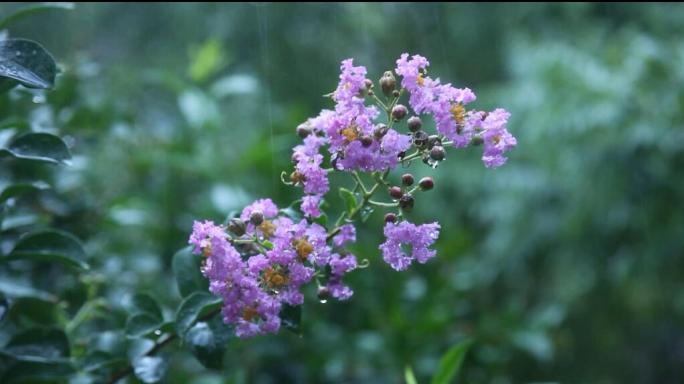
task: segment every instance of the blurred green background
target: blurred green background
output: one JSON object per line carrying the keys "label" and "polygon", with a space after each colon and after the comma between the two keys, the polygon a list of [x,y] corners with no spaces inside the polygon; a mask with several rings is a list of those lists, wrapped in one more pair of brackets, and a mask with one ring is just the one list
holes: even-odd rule
{"label": "blurred green background", "polygon": [[[442,226],[437,259],[399,274],[382,262],[377,246],[382,239],[381,214],[359,228],[357,256],[370,259],[370,268],[352,273],[349,280],[356,293],[350,302],[320,304],[310,291],[303,313],[303,337],[288,333],[230,342],[225,371],[208,371],[180,347],[165,351],[172,361],[164,382],[197,384],[319,382],[342,383],[402,383],[404,366],[411,365],[420,382],[428,382],[444,350],[467,337],[475,339],[458,380],[464,383],[684,383],[684,5],[673,4],[130,4],[78,4],[74,10],[39,14],[10,27],[11,36],[39,40],[58,60],[63,71],[54,90],[37,99],[26,93],[33,129],[56,129],[68,139],[74,158],[71,167],[55,170],[56,193],[43,195],[40,203],[55,225],[77,234],[86,244],[98,292],[108,299],[108,307],[81,332],[84,345],[123,326],[127,317],[123,308],[133,292],[144,290],[159,297],[169,314],[180,301],[170,269],[171,255],[186,244],[193,218],[220,220],[256,198],[269,196],[285,207],[300,192],[279,183],[280,171],[290,169],[291,147],[299,141],[293,130],[301,122],[331,104],[322,95],[335,89],[340,61],[351,56],[376,79],[405,51],[430,58],[432,75],[477,92],[476,109],[506,108],[512,112],[509,129],[519,140],[505,167],[488,171],[479,161],[480,149],[454,150],[437,170],[419,167],[416,176],[434,174],[436,189],[417,200],[413,221],[439,220]],[[1,15],[21,5],[0,4]],[[334,210],[341,205],[331,193]]]}

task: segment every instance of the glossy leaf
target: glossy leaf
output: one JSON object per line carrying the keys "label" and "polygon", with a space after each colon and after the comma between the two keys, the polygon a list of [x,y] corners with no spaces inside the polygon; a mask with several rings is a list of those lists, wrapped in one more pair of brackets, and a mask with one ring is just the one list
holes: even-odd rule
{"label": "glossy leaf", "polygon": [[135,295],[132,299],[133,309],[134,313],[142,313],[151,315],[160,321],[164,318],[163,317],[162,311],[157,301],[153,297],[148,294],[140,293]]}
{"label": "glossy leaf", "polygon": [[143,356],[134,360],[132,364],[135,375],[144,383],[155,383],[161,380],[164,376],[168,365],[162,357],[156,356]]}
{"label": "glossy leaf", "polygon": [[173,272],[176,279],[177,286],[181,296],[186,297],[195,292],[200,291],[208,291],[208,281],[201,273],[201,257],[191,253],[192,248],[189,246],[180,250],[173,256],[172,265]]}
{"label": "glossy leaf", "polygon": [[353,192],[345,188],[340,188],[339,193],[343,200],[344,200],[346,209],[348,213],[351,213],[358,205],[358,203],[355,196]]}
{"label": "glossy leaf", "polygon": [[146,336],[161,328],[163,321],[159,318],[147,313],[138,313],[129,317],[126,323],[125,331],[127,336],[131,338],[137,338]]}
{"label": "glossy leaf", "polygon": [[437,370],[432,379],[431,384],[449,384],[458,373],[466,354],[467,350],[472,342],[467,340],[457,344],[448,350],[442,357]]}
{"label": "glossy leaf", "polygon": [[49,261],[61,263],[68,266],[84,269],[89,269],[88,264],[84,261],[85,253],[78,239],[71,235],[65,232],[54,230],[47,230],[28,234],[22,237],[15,246],[6,259],[11,260],[24,259],[42,261]]}
{"label": "glossy leaf", "polygon": [[200,363],[208,368],[214,369],[218,369],[222,368],[224,355],[225,354],[228,342],[232,336],[231,328],[224,324],[218,315],[206,322],[199,322],[190,328],[184,337],[184,343],[189,346],[191,350]]}
{"label": "glossy leaf", "polygon": [[222,303],[221,299],[205,292],[196,292],[185,299],[181,304],[176,315],[176,328],[179,335],[184,335],[197,320],[202,316],[212,311],[217,311]]}
{"label": "glossy leaf", "polygon": [[39,161],[53,163],[66,163],[67,160],[71,159],[71,155],[69,150],[65,143],[57,136],[47,133],[27,133],[16,138],[11,142],[7,148],[0,149],[0,155],[11,156],[20,159]]}
{"label": "glossy leaf", "polygon": [[13,184],[6,187],[0,194],[0,204],[4,203],[8,200],[15,197],[30,193],[41,191],[50,188],[47,184],[40,182],[32,183]]}
{"label": "glossy leaf", "polygon": [[302,309],[301,305],[297,306],[292,306],[284,304],[280,312],[281,320],[282,325],[287,329],[297,334],[301,334],[301,323]]}
{"label": "glossy leaf", "polygon": [[74,3],[68,2],[57,2],[51,3],[43,2],[41,3],[32,4],[22,8],[1,20],[0,21],[0,29],[4,29],[11,24],[30,16],[47,11],[54,10],[71,10],[75,8]]}
{"label": "glossy leaf", "polygon": [[41,362],[52,362],[59,361],[70,356],[70,348],[68,340],[63,331],[55,329],[50,329],[36,328],[25,331],[14,336],[3,349],[3,354],[11,356],[14,359],[22,361]]}
{"label": "glossy leaf", "polygon": [[6,40],[0,40],[0,76],[14,80],[29,88],[38,88],[45,89],[53,87],[57,70],[57,66],[55,61],[48,51],[46,50],[37,42],[25,39],[8,39]]}

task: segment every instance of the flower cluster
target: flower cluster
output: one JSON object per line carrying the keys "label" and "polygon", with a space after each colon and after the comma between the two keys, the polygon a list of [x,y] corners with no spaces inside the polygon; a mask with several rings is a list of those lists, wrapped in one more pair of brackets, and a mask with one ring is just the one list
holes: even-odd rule
{"label": "flower cluster", "polygon": [[326,284],[321,284],[319,289],[334,298],[345,300],[353,294],[352,289],[342,283],[342,277],[357,267],[356,257],[342,250],[342,246],[355,240],[355,228],[349,224],[331,239],[334,246],[328,245],[328,233],[322,226],[302,220],[296,221],[281,214],[275,204],[269,199],[261,199],[244,208],[239,218],[231,220],[227,226],[217,225],[210,221],[195,222],[189,243],[194,246],[193,252],[203,256],[202,274],[210,280],[210,292],[223,298],[223,314],[225,323],[234,324],[236,336],[247,337],[262,333],[271,333],[279,331],[281,320],[279,315],[283,305],[299,306],[305,301],[300,287],[312,280],[318,271],[330,269],[330,275]]}
{"label": "flower cluster", "polygon": [[[190,240],[195,252],[204,258],[203,273],[209,280],[211,292],[224,298],[223,314],[225,322],[234,325],[236,334],[242,338],[279,330],[282,307],[302,305],[304,298],[301,287],[315,280],[322,303],[330,297],[342,300],[350,298],[354,291],[342,281],[347,273],[360,267],[355,256],[344,248],[356,240],[356,229],[352,223],[378,209],[386,209],[384,232],[385,240],[379,247],[383,260],[396,270],[405,270],[415,261],[422,264],[437,255],[432,247],[439,236],[439,223],[413,224],[407,220],[419,193],[434,189],[434,180],[428,176],[415,183],[411,173],[402,174],[400,183],[390,182],[390,172],[400,164],[408,168],[416,159],[434,167],[446,159],[446,147],[483,146],[482,160],[487,168],[499,167],[506,162],[506,153],[516,146],[516,140],[506,128],[510,113],[500,108],[490,112],[465,109],[477,96],[468,88],[458,88],[427,76],[428,60],[418,55],[401,54],[393,71],[386,71],[379,80],[381,93],[377,91],[364,66],[355,66],[352,58],[342,61],[339,82],[335,90],[328,95],[334,103],[334,109],[324,110],[298,126],[296,132],[304,140],[293,148],[292,160],[295,165],[290,173],[283,172],[281,179],[287,184],[303,188],[300,208],[305,218],[296,220],[286,215],[269,199],[257,200],[225,225],[216,225],[208,221],[195,223]],[[329,176],[334,172],[351,175],[354,184],[352,189],[340,189],[346,207],[333,224],[329,224],[321,206],[330,188]],[[434,121],[434,132],[429,134],[422,120],[427,117]],[[379,201],[373,198],[380,190],[386,190],[390,201]],[[404,94],[408,95],[408,107],[399,103]]]}

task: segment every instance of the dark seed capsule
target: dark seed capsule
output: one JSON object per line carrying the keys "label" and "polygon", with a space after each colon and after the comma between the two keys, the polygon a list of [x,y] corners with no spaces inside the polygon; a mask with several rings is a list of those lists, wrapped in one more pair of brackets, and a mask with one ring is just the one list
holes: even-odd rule
{"label": "dark seed capsule", "polygon": [[362,136],[360,139],[360,141],[363,147],[369,147],[373,142],[373,138],[369,136]]}
{"label": "dark seed capsule", "polygon": [[404,194],[399,201],[399,204],[402,210],[409,212],[413,209],[414,203],[414,197],[408,194]]}
{"label": "dark seed capsule", "polygon": [[415,146],[421,149],[425,148],[427,147],[428,139],[428,135],[423,131],[418,131],[413,134],[413,142]]}
{"label": "dark seed capsule", "polygon": [[394,186],[388,189],[388,191],[390,196],[395,199],[400,199],[403,195],[403,193],[400,187],[396,186]]}
{"label": "dark seed capsule", "polygon": [[414,179],[413,175],[407,173],[407,174],[402,175],[402,181],[403,185],[408,186],[409,186],[413,185],[414,181]]}
{"label": "dark seed capsule", "polygon": [[318,289],[317,295],[320,301],[324,303],[330,298],[330,292],[328,287],[324,286],[319,286]]}
{"label": "dark seed capsule", "polygon": [[246,228],[244,221],[238,218],[233,218],[229,221],[228,226],[228,230],[237,236],[241,236],[245,234]]}
{"label": "dark seed capsule", "polygon": [[371,80],[369,79],[365,79],[364,82],[365,87],[368,89],[369,89],[373,88],[373,84]]}
{"label": "dark seed capsule", "polygon": [[445,156],[445,151],[443,147],[439,145],[435,145],[430,151],[430,156],[433,160],[437,161],[441,161],[444,160]]}
{"label": "dark seed capsule", "polygon": [[425,177],[421,179],[419,183],[420,188],[425,191],[431,190],[434,186],[434,182],[432,178],[430,177]]}
{"label": "dark seed capsule", "polygon": [[401,120],[407,115],[408,112],[407,108],[403,105],[399,104],[395,106],[392,109],[391,113],[393,118],[398,121]]}
{"label": "dark seed capsule", "polygon": [[428,139],[428,147],[431,148],[436,145],[442,146],[442,142],[438,135],[430,135]]}
{"label": "dark seed capsule", "polygon": [[422,127],[422,120],[417,116],[412,116],[407,120],[407,124],[408,128],[411,132],[415,132],[419,131]]}
{"label": "dark seed capsule", "polygon": [[391,213],[387,213],[384,217],[384,222],[387,223],[392,223],[396,222],[397,218],[396,214],[389,212]]}
{"label": "dark seed capsule", "polygon": [[392,95],[396,98],[400,96],[400,92],[398,90],[394,90],[392,93]]}
{"label": "dark seed capsule", "polygon": [[381,140],[385,135],[388,131],[390,129],[384,124],[378,124],[375,128],[373,133],[376,140]]}
{"label": "dark seed capsule", "polygon": [[312,128],[306,123],[302,123],[297,127],[296,131],[298,135],[302,138],[304,138],[308,136],[308,135],[312,133]]}
{"label": "dark seed capsule", "polygon": [[396,79],[391,71],[386,71],[380,79],[379,83],[385,96],[391,95],[395,89],[396,83]]}
{"label": "dark seed capsule", "polygon": [[251,213],[250,217],[250,221],[253,225],[257,226],[263,223],[264,217],[263,212],[259,211],[261,210],[256,210]]}

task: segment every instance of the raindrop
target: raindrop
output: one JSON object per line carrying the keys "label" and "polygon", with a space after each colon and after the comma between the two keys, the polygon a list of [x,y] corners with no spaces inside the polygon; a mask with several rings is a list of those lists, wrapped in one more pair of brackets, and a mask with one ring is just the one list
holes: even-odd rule
{"label": "raindrop", "polygon": [[321,299],[318,301],[322,304],[328,303],[327,302],[328,300],[326,299]]}
{"label": "raindrop", "polygon": [[155,330],[154,333],[156,336],[160,336],[162,333],[162,331],[158,329],[159,330]]}
{"label": "raindrop", "polygon": [[45,103],[46,99],[45,95],[41,95],[43,94],[39,95],[35,95],[32,99],[33,103],[39,104],[44,103]]}

